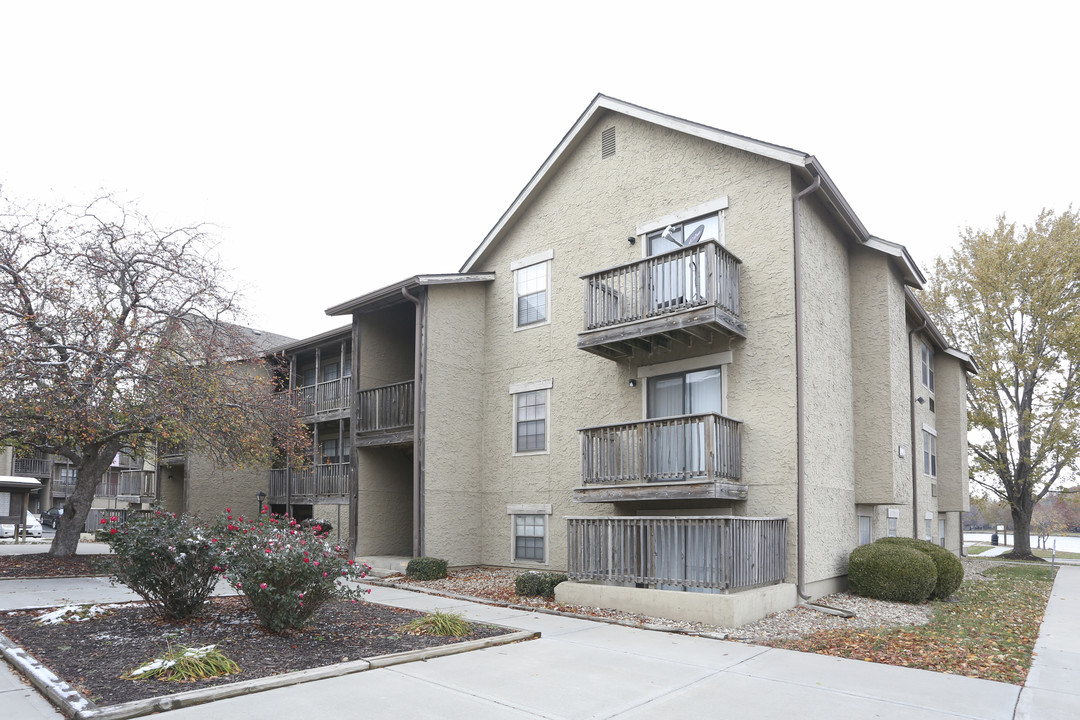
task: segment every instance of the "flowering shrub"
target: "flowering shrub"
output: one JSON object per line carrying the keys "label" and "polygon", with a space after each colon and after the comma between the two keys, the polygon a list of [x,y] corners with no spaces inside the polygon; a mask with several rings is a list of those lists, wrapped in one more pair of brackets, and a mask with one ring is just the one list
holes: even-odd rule
{"label": "flowering shrub", "polygon": [[111,547],[113,554],[105,559],[105,564],[113,579],[125,585],[170,620],[190,617],[199,611],[215,587],[219,574],[220,554],[216,543],[205,526],[200,526],[192,520],[159,510],[132,515],[126,523],[120,524],[117,517],[102,518],[97,537]]}
{"label": "flowering shrub", "polygon": [[348,584],[366,577],[369,566],[349,561],[346,549],[322,535],[322,529],[318,524],[303,526],[291,517],[266,514],[251,518],[231,514],[228,510],[219,523],[220,543],[224,545],[221,570],[226,578],[250,603],[262,625],[274,633],[302,628],[321,606],[333,599],[358,601],[365,592]]}

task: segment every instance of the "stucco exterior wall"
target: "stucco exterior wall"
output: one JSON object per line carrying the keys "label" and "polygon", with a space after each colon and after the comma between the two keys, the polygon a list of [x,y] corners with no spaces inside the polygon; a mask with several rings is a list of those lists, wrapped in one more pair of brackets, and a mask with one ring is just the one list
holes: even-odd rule
{"label": "stucco exterior wall", "polygon": [[[483,453],[481,472],[483,563],[510,565],[510,504],[550,504],[548,567],[564,568],[566,553],[564,516],[635,511],[631,508],[572,502],[572,489],[580,483],[578,427],[642,419],[644,385],[628,386],[639,365],[731,349],[735,358],[729,373],[729,414],[743,421],[744,479],[754,486],[744,510],[751,513],[790,515],[794,509],[794,357],[792,314],[790,175],[784,164],[614,114],[599,121],[551,177],[526,210],[475,269],[498,273],[488,291],[485,311]],[[577,334],[582,330],[582,274],[642,258],[644,237],[632,246],[625,238],[635,235],[638,224],[726,196],[730,201],[725,217],[727,247],[742,259],[742,305],[750,339],[744,343],[725,340],[617,363],[576,349]],[[511,384],[551,379],[549,418],[550,450],[545,454],[513,456]],[[513,276],[511,262],[551,250],[551,323],[513,331]],[[600,158],[600,132],[614,125],[618,147],[613,157]]]}
{"label": "stucco exterior wall", "polygon": [[[906,451],[909,444],[907,359],[903,289],[886,256],[863,247],[853,247],[850,252],[851,371],[853,383],[854,437],[854,469],[856,503],[889,504],[899,502],[900,488],[908,474],[910,458]],[[905,447],[905,457],[900,456],[900,447]]]}
{"label": "stucco exterior wall", "polygon": [[853,510],[855,501],[852,354],[852,326],[847,242],[815,198],[802,203],[803,215],[801,224],[803,301],[805,449],[805,579],[809,583],[844,574],[849,553],[857,541],[858,526]]}
{"label": "stucco exterior wall", "polygon": [[359,363],[356,369],[356,390],[367,389],[414,379],[415,306],[403,298],[403,303],[377,312],[359,316]]}
{"label": "stucco exterior wall", "polygon": [[254,515],[258,507],[257,493],[268,489],[268,471],[264,469],[234,469],[218,466],[207,456],[193,451],[187,455],[187,477],[188,483],[186,512],[198,516],[208,522],[213,522],[227,507],[245,516]]}
{"label": "stucco exterior wall", "polygon": [[966,375],[959,361],[940,352],[936,359],[936,410],[942,428],[950,428],[949,432],[938,433],[938,509],[943,512],[948,511],[966,512],[969,508],[968,467],[968,452],[966,432],[955,432],[950,429],[967,427]]}
{"label": "stucco exterior wall", "polygon": [[413,465],[411,449],[381,448],[357,448],[354,457],[359,477],[357,531],[357,554],[361,556],[396,555],[413,556],[412,526],[412,501]]}
{"label": "stucco exterior wall", "polygon": [[481,469],[484,463],[483,442],[484,354],[486,283],[457,285],[434,285],[427,288],[427,342],[425,422],[428,429],[424,450],[424,553],[445,559],[453,566],[482,563],[481,516],[482,512]]}

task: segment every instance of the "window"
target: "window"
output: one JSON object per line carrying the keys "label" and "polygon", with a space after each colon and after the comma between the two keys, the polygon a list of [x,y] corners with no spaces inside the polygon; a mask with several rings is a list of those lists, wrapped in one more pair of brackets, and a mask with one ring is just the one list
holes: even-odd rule
{"label": "window", "polygon": [[547,416],[548,392],[545,388],[526,392],[521,392],[514,395],[514,407],[515,417],[514,430],[515,434],[514,447],[514,453],[527,453],[547,451]]}
{"label": "window", "polygon": [[311,386],[316,384],[316,370],[314,366],[310,366],[301,370],[299,381],[297,385],[299,387],[304,387]]}
{"label": "window", "polygon": [[865,516],[859,515],[859,544],[862,545],[869,544],[872,540],[872,525],[870,516]]}
{"label": "window", "polygon": [[924,474],[930,477],[936,477],[937,467],[936,438],[936,434],[932,431],[924,426],[923,433]]}
{"label": "window", "polygon": [[921,345],[921,361],[922,383],[931,393],[934,392],[934,354],[932,349],[924,342]]}
{"label": "window", "polygon": [[[321,441],[321,464],[331,463],[348,462],[349,458],[349,443],[340,443],[338,438],[329,438]],[[339,455],[339,447],[341,451]]]}
{"label": "window", "polygon": [[545,324],[549,321],[550,295],[548,291],[550,282],[550,261],[544,260],[534,264],[524,265],[514,268],[515,310],[515,328],[522,328]]}
{"label": "window", "polygon": [[513,548],[513,561],[533,561],[542,563],[546,561],[545,554],[546,528],[547,516],[542,514],[517,514],[512,516],[514,537]]}
{"label": "window", "polygon": [[946,543],[945,539],[946,533],[946,520],[943,518],[939,518],[938,525],[939,523],[939,537],[938,542],[941,547],[945,547]]}
{"label": "window", "polygon": [[653,231],[647,235],[647,253],[651,256],[706,241],[720,239],[720,226],[719,217],[716,213],[679,223],[673,223],[660,230]]}
{"label": "window", "polygon": [[932,543],[932,520],[929,516],[924,519],[925,540]]}
{"label": "window", "polygon": [[897,537],[897,528],[898,518],[894,517],[889,517],[887,525],[887,537]]}
{"label": "window", "polygon": [[325,382],[336,380],[340,377],[340,365],[336,362],[329,363],[322,366],[322,381]]}

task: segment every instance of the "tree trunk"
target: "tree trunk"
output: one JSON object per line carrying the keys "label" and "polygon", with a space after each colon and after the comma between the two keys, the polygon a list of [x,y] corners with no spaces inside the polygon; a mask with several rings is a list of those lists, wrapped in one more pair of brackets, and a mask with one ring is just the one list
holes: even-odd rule
{"label": "tree trunk", "polygon": [[76,554],[80,536],[85,526],[87,516],[92,504],[96,487],[102,476],[109,469],[114,453],[104,453],[92,458],[85,458],[76,470],[77,476],[74,493],[68,498],[64,506],[64,513],[60,516],[49,554],[60,557],[70,556]]}
{"label": "tree trunk", "polygon": [[1024,503],[1022,508],[1018,508],[1014,505],[1011,509],[1014,536],[1013,541],[1013,550],[1007,555],[1012,557],[1029,558],[1034,557],[1030,545],[1030,524],[1033,507],[1032,503]]}

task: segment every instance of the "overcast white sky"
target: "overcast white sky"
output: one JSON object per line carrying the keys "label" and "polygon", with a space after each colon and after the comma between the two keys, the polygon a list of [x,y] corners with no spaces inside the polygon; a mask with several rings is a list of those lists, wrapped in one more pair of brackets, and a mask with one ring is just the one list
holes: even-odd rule
{"label": "overcast white sky", "polygon": [[250,325],[298,338],[346,323],[323,314],[326,307],[418,273],[456,271],[598,92],[701,123],[812,153],[822,162],[872,234],[907,245],[923,269],[955,241],[961,227],[989,227],[1000,213],[1029,224],[1043,206],[1060,210],[1080,200],[1075,175],[1080,163],[1077,42],[1080,3],[906,2],[546,2],[363,2],[5,3],[0,6],[0,72],[4,101],[0,116],[0,183],[9,198],[79,201],[104,188],[133,199],[160,225],[209,221],[219,226],[220,252],[245,292]]}

